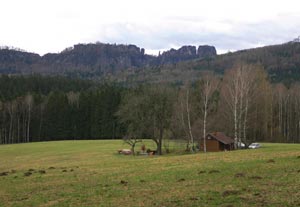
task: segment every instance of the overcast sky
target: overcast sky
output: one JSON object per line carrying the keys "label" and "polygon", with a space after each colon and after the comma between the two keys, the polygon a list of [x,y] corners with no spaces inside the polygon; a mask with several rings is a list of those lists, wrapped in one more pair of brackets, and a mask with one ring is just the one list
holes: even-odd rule
{"label": "overcast sky", "polygon": [[12,46],[41,54],[52,52],[59,52],[66,48],[78,43],[92,43],[97,41],[105,43],[132,44],[145,48],[147,53],[155,54],[161,51],[171,48],[177,48],[183,45],[214,45],[219,53],[273,44],[280,44],[291,40],[300,35],[300,0],[286,0],[282,1],[270,0],[181,0],[110,0],[106,1],[94,0],[0,0],[0,46]]}

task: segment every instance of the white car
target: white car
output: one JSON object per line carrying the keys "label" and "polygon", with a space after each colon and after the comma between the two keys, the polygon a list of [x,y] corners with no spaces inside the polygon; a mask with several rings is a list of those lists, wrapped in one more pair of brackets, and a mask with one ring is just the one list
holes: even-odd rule
{"label": "white car", "polygon": [[251,149],[257,149],[261,147],[262,146],[258,143],[252,143],[251,146],[250,144],[248,148]]}
{"label": "white car", "polygon": [[238,142],[238,147],[241,149],[245,149],[245,144],[242,142]]}

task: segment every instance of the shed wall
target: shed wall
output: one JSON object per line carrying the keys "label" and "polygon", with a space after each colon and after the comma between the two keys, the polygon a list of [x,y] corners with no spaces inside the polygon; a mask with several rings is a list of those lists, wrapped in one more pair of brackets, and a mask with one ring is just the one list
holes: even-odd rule
{"label": "shed wall", "polygon": [[[211,139],[206,139],[206,146],[207,152],[215,152],[220,151],[219,141]],[[201,146],[200,148],[202,152],[204,148],[203,141],[201,142]]]}

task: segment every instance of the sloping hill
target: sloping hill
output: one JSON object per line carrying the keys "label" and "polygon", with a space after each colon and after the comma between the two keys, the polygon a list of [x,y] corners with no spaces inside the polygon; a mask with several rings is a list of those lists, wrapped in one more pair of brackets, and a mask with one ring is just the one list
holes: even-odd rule
{"label": "sloping hill", "polygon": [[281,81],[291,81],[300,80],[300,43],[296,42],[289,42],[289,43],[278,45],[269,46],[239,51],[234,53],[230,53],[218,56],[210,62],[200,61],[195,65],[196,69],[202,69],[206,67],[222,73],[225,70],[232,67],[235,62],[240,61],[252,64],[260,64],[263,66],[270,76],[271,80],[276,82]]}
{"label": "sloping hill", "polygon": [[244,50],[205,58],[179,62],[178,63],[152,67],[147,67],[142,70],[129,70],[120,72],[116,75],[109,77],[112,80],[129,82],[133,83],[138,82],[169,82],[181,84],[186,81],[191,81],[196,80],[201,76],[201,72],[205,70],[210,70],[222,75],[224,71],[233,67],[236,62],[243,62],[251,64],[259,64],[263,66],[268,73],[271,81],[274,82],[285,82],[287,85],[295,81],[300,81],[300,43],[294,42],[290,42],[285,44],[269,46]]}
{"label": "sloping hill", "polygon": [[177,50],[173,49],[165,52],[158,56],[153,56],[145,54],[145,50],[134,45],[117,45],[97,43],[98,44],[79,44],[65,50],[60,53],[54,54],[47,54],[41,57],[37,54],[20,51],[5,49],[0,49],[0,74],[27,74],[36,73],[46,75],[61,75],[69,77],[83,78],[115,81],[127,84],[130,83],[152,82],[150,83],[163,82],[181,84],[186,81],[192,81],[196,80],[200,77],[203,70],[210,70],[223,75],[225,70],[231,68],[235,63],[240,61],[252,64],[259,64],[263,66],[268,73],[272,82],[283,82],[287,84],[300,80],[300,43],[296,42],[290,42],[284,44],[244,50],[220,55],[216,55],[216,49],[212,46],[199,46],[198,49],[194,46],[183,46]]}
{"label": "sloping hill", "polygon": [[[160,156],[126,156],[117,154],[118,149],[128,147],[120,140],[105,140],[91,141],[76,141],[44,142],[0,146],[0,206],[137,206],[168,206],[172,207],[193,206],[299,206],[300,186],[300,144],[263,144],[262,148],[255,150],[242,150],[226,152],[208,153],[202,153],[179,155],[171,147],[171,154]],[[152,148],[153,142],[144,139],[146,146]],[[179,148],[174,148],[182,151],[186,148],[184,144]],[[140,150],[140,144],[135,149]]]}

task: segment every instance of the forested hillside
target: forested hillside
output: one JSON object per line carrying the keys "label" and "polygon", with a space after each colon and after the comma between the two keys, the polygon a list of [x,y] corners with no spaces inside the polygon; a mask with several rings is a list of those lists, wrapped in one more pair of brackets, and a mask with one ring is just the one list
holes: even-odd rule
{"label": "forested hillside", "polygon": [[151,67],[146,67],[141,70],[130,70],[120,71],[113,76],[107,76],[108,79],[123,82],[135,83],[148,82],[152,83],[164,81],[165,82],[180,84],[184,84],[185,82],[194,81],[201,77],[201,72],[205,70],[213,71],[218,74],[223,75],[226,70],[230,69],[238,62],[244,62],[250,64],[258,64],[262,66],[270,78],[271,82],[281,82],[287,85],[289,85],[294,82],[300,81],[300,42],[290,42],[285,44],[256,48],[234,52],[229,52],[225,54],[205,58],[179,62],[174,64],[170,64]]}
{"label": "forested hillside", "polygon": [[[217,56],[214,47],[206,46],[195,47],[185,46],[179,49],[165,52],[157,57],[145,55],[144,50],[132,45],[119,45],[99,44],[77,45],[58,54],[48,54],[42,57],[35,54],[6,48],[0,50],[0,71],[10,75],[0,75],[0,144],[36,141],[74,139],[86,139],[135,138],[140,137],[153,139],[162,148],[162,139],[184,139],[189,147],[200,141],[207,132],[222,131],[240,141],[247,143],[254,141],[300,142],[300,97],[299,93],[300,43],[292,42],[286,44],[246,50]],[[31,75],[34,71],[43,75]]]}
{"label": "forested hillside", "polygon": [[183,46],[177,50],[173,49],[164,52],[158,56],[153,56],[145,54],[145,50],[134,45],[117,45],[97,43],[95,44],[79,44],[66,49],[60,53],[51,54],[47,54],[41,57],[37,54],[6,48],[0,49],[0,74],[30,74],[35,73],[45,75],[56,75],[74,78],[80,78],[98,80],[102,81],[105,80],[119,82],[126,84],[152,83],[163,82],[171,83],[181,85],[188,81],[194,82],[200,77],[203,70],[211,70],[223,76],[225,70],[232,68],[235,63],[239,61],[251,64],[260,64],[267,72],[272,82],[282,82],[288,85],[292,82],[300,80],[300,42],[290,42],[284,44],[244,50],[220,55],[216,55],[216,49],[211,46]]}
{"label": "forested hillside", "polygon": [[268,46],[260,48],[249,49],[217,56],[216,58],[209,62],[199,61],[199,65],[195,65],[196,69],[202,69],[209,68],[215,71],[222,73],[227,69],[232,68],[234,64],[238,61],[245,62],[249,64],[260,64],[267,72],[272,82],[282,82],[287,83],[296,81],[300,80],[300,42],[290,42],[285,44],[280,45]]}
{"label": "forested hillside", "polygon": [[239,64],[224,73],[224,77],[208,72],[203,72],[201,76],[194,84],[190,83],[180,87],[168,84],[144,84],[139,86],[126,88],[112,83],[102,84],[95,82],[60,77],[28,76],[11,76],[1,75],[0,80],[0,143],[4,144],[37,141],[74,139],[90,139],[133,138],[140,137],[152,139],[161,144],[161,140],[176,139],[185,140],[188,146],[192,146],[200,141],[207,132],[221,131],[248,144],[254,141],[293,142],[300,142],[300,88],[299,84],[292,84],[288,89],[283,83],[271,84],[267,75],[261,66],[244,64]]}

